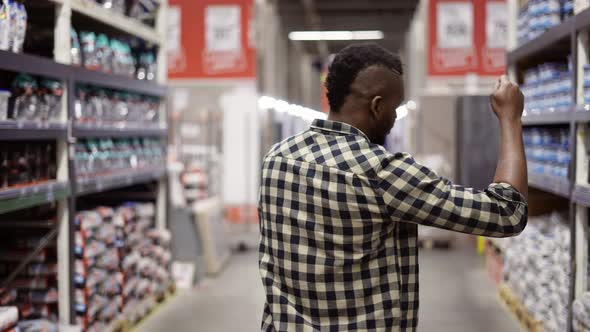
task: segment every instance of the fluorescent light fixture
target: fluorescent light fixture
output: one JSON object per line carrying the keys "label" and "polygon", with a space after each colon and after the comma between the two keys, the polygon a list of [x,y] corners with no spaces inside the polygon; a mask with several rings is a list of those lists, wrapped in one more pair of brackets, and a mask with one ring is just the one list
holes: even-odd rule
{"label": "fluorescent light fixture", "polygon": [[289,40],[306,41],[314,41],[323,40],[327,41],[348,40],[379,40],[384,38],[384,32],[377,30],[368,30],[364,31],[294,31],[289,33]]}
{"label": "fluorescent light fixture", "polygon": [[261,96],[258,101],[258,105],[260,109],[265,110],[274,110],[280,113],[285,113],[292,116],[300,118],[307,121],[311,121],[315,119],[327,119],[327,114],[313,110],[299,105],[291,104],[285,101],[266,96]]}

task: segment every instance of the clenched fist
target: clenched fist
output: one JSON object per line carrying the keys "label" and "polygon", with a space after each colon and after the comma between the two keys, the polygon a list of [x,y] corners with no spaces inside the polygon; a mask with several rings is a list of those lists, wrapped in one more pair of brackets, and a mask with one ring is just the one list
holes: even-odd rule
{"label": "clenched fist", "polygon": [[520,121],[524,106],[524,97],[521,91],[517,85],[509,81],[505,75],[504,75],[499,78],[494,93],[490,96],[491,102],[491,106],[495,114],[496,114],[500,121],[507,121],[511,122],[516,121]]}

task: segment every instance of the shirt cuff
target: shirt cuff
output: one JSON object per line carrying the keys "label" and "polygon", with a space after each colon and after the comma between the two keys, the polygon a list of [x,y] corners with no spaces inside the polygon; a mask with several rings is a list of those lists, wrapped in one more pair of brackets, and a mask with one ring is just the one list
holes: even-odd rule
{"label": "shirt cuff", "polygon": [[507,183],[493,183],[488,186],[488,193],[489,193],[500,199],[520,204],[527,204],[527,203],[523,195],[515,188],[511,185]]}

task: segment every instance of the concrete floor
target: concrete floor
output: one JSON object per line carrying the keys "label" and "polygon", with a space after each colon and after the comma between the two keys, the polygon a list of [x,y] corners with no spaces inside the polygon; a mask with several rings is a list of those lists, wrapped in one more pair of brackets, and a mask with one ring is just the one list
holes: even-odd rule
{"label": "concrete floor", "polygon": [[[516,320],[503,309],[498,300],[497,289],[487,277],[483,259],[475,254],[472,248],[463,245],[450,251],[442,250],[422,250],[420,258],[421,306],[418,332],[517,332],[521,331]],[[225,271],[216,279],[207,280],[195,290],[184,291],[165,304],[142,323],[138,328],[138,332],[151,332],[172,331],[176,332],[259,331],[263,300],[263,292],[257,269],[257,252],[251,251],[245,254],[235,254]]]}

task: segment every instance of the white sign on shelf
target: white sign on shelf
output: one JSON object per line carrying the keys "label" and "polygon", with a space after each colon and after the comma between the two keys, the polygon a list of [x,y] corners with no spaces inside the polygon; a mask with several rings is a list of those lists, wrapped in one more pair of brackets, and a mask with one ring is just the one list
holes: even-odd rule
{"label": "white sign on shelf", "polygon": [[189,289],[193,287],[194,278],[195,274],[195,266],[193,263],[181,262],[176,261],[172,263],[172,275],[178,289]]}
{"label": "white sign on shelf", "polygon": [[446,2],[437,4],[437,35],[438,47],[442,49],[455,49],[459,48],[466,49],[473,47],[474,31],[474,23],[473,4],[468,2]]}
{"label": "white sign on shelf", "polygon": [[507,18],[507,7],[506,3],[500,2],[488,2],[486,5],[486,45],[488,49],[499,48],[506,49],[508,31],[507,27],[508,23]]}

